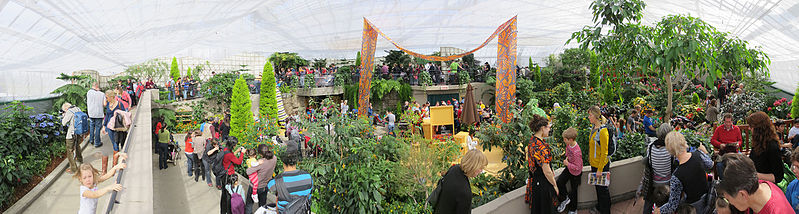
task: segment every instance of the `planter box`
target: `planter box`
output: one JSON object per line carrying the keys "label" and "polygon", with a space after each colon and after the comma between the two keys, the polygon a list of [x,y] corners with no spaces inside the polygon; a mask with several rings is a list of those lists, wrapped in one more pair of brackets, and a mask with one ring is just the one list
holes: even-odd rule
{"label": "planter box", "polygon": [[[642,162],[643,160],[640,155],[635,157],[611,163],[610,171],[611,173],[611,184],[609,187],[612,203],[627,200],[633,198],[643,175],[644,166]],[[472,210],[473,213],[495,213],[499,214],[512,213],[530,213],[528,206],[524,201],[525,187],[522,187],[505,194],[494,200]],[[590,166],[584,166],[582,170],[581,182],[578,188],[578,209],[590,208],[596,205],[596,194],[594,186],[587,185],[587,176],[590,171]],[[561,168],[554,171],[556,178],[565,168]]]}

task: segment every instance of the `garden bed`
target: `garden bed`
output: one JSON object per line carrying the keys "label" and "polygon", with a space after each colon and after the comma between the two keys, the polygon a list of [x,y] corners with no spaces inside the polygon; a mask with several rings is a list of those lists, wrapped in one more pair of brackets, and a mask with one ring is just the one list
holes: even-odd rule
{"label": "garden bed", "polygon": [[11,197],[6,206],[0,207],[0,211],[5,211],[16,203],[20,199],[23,197],[35,187],[46,177],[55,170],[60,163],[66,159],[64,154],[58,156],[52,157],[52,161],[47,165],[43,174],[39,176],[33,176],[28,183],[15,187]]}

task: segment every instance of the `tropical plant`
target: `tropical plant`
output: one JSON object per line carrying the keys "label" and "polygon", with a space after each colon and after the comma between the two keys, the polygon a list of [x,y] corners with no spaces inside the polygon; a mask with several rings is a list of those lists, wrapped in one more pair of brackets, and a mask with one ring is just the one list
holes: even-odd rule
{"label": "tropical plant", "polygon": [[156,109],[152,109],[152,117],[155,118],[162,118],[163,116],[163,122],[165,126],[166,124],[167,129],[171,131],[178,131],[175,129],[177,126],[177,122],[176,113],[174,110],[166,108],[154,108]]}
{"label": "tropical plant", "polygon": [[722,113],[732,113],[734,121],[744,121],[750,114],[755,112],[760,111],[766,107],[764,101],[765,95],[754,92],[745,92],[742,94],[734,94],[729,96],[726,102],[722,104],[720,109]]}
{"label": "tropical plant", "polygon": [[384,57],[383,64],[391,66],[404,66],[412,62],[410,55],[405,54],[403,51],[397,50],[386,50],[387,55]]}
{"label": "tropical plant", "polygon": [[177,82],[180,77],[181,77],[180,70],[179,70],[177,62],[176,57],[173,57],[170,68],[170,76],[173,80],[173,81]]}
{"label": "tropical plant", "polygon": [[784,119],[789,118],[791,107],[793,101],[786,98],[782,98],[777,100],[776,100],[771,104],[774,106],[768,106],[766,112],[771,116],[780,119]]}
{"label": "tropical plant", "polygon": [[338,68],[337,72],[334,75],[334,84],[337,86],[342,86],[348,84],[352,82],[353,69],[349,66],[344,66],[339,68]]}
{"label": "tropical plant", "polygon": [[458,76],[458,81],[460,85],[468,84],[471,83],[472,80],[467,70],[463,69],[465,70],[459,70],[457,74]]}
{"label": "tropical plant", "polygon": [[305,76],[300,78],[304,78],[304,83],[303,87],[306,88],[311,88],[316,87],[315,73],[310,73],[305,75],[303,75]]}
{"label": "tropical plant", "polygon": [[230,108],[231,114],[231,118],[230,125],[231,123],[230,135],[238,138],[242,137],[242,134],[246,128],[249,123],[250,125],[253,121],[253,115],[251,111],[251,103],[249,90],[245,81],[243,77],[240,76],[235,82],[232,93]]}
{"label": "tropical plant", "polygon": [[[692,80],[703,78],[705,86],[712,86],[712,82],[727,72],[740,73],[749,72],[751,76],[762,75],[769,76],[767,65],[771,60],[761,50],[747,48],[747,42],[736,38],[732,38],[726,33],[718,32],[714,27],[695,17],[678,15],[671,15],[664,17],[653,26],[647,26],[640,23],[645,4],[642,0],[596,0],[592,4],[594,26],[586,26],[581,30],[572,34],[570,41],[576,40],[584,50],[590,46],[598,55],[598,61],[602,71],[622,75],[608,77],[601,81],[603,87],[621,88],[632,76],[647,75],[661,77],[665,80],[667,100],[665,120],[671,119],[674,88],[676,83],[683,82],[682,89],[692,85]],[[612,28],[604,35],[602,28],[607,24]]]}
{"label": "tropical plant", "polygon": [[51,94],[59,94],[60,96],[54,100],[53,105],[53,112],[59,112],[63,103],[68,102],[74,106],[78,106],[81,110],[86,110],[86,95],[94,81],[94,79],[87,75],[68,75],[61,73],[57,79],[71,82],[70,83],[60,87],[51,92]]}
{"label": "tropical plant", "polygon": [[187,67],[186,75],[184,76],[188,77],[192,77],[191,68],[190,66],[188,69]]}
{"label": "tropical plant", "polygon": [[[376,137],[373,133],[374,129],[366,118],[343,117],[335,107],[327,112],[327,117],[320,111],[314,112],[318,121],[303,119],[300,125],[311,138],[309,145],[318,149],[315,157],[303,159],[298,168],[308,171],[314,179],[313,202],[317,213],[396,213],[400,212],[429,213],[429,208],[424,208],[424,200],[433,188],[440,175],[456,159],[460,147],[451,141],[431,142],[417,135],[404,138],[396,138],[389,136]],[[320,106],[336,105],[330,99],[324,99]],[[332,130],[328,131],[328,125]]]}
{"label": "tropical plant", "polygon": [[239,76],[237,74],[229,73],[221,73],[211,77],[203,86],[205,96],[213,100],[218,104],[223,105],[228,105],[231,101],[232,91],[235,82]]}
{"label": "tropical plant", "polygon": [[422,86],[432,86],[433,84],[432,78],[430,73],[427,71],[422,71],[421,73],[420,71],[418,78],[419,78],[419,82],[418,84]]}
{"label": "tropical plant", "polygon": [[277,118],[276,87],[275,73],[271,64],[268,60],[264,67],[261,84],[259,104],[259,112],[261,118],[268,118],[275,119]]}
{"label": "tropical plant", "polygon": [[511,109],[513,117],[509,123],[505,123],[497,117],[493,120],[498,122],[493,124],[484,122],[477,134],[477,138],[481,140],[481,145],[483,150],[491,151],[495,147],[501,149],[505,156],[502,161],[508,165],[498,172],[499,184],[499,190],[502,192],[508,192],[523,186],[528,175],[528,171],[525,153],[533,133],[528,124],[533,114],[532,106],[528,105],[524,110],[520,112],[513,106]]}
{"label": "tropical plant", "polygon": [[300,66],[304,66],[308,65],[308,61],[297,55],[297,53],[281,52],[276,52],[271,55],[268,60],[272,62],[272,63],[276,69],[289,68],[297,68]]}
{"label": "tropical plant", "polygon": [[64,129],[60,123],[60,118],[49,114],[42,114],[32,115],[32,108],[25,105],[18,101],[14,101],[5,106],[0,112],[0,136],[4,136],[0,140],[0,211],[12,204],[14,189],[32,181],[33,176],[43,176],[46,167],[57,157],[63,157],[65,150],[65,136]]}

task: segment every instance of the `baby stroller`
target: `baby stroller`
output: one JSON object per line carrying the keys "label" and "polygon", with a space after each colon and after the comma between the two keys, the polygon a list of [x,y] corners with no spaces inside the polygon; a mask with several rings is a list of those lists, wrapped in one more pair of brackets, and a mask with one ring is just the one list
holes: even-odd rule
{"label": "baby stroller", "polygon": [[177,163],[181,158],[181,149],[179,145],[174,141],[174,137],[170,134],[170,142],[168,145],[168,154],[167,163],[171,162],[175,167]]}

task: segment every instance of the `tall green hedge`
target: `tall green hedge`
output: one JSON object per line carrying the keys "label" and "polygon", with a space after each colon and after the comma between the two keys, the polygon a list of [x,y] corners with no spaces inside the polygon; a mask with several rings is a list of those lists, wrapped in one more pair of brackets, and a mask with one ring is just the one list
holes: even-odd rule
{"label": "tall green hedge", "polygon": [[276,87],[276,83],[275,74],[271,64],[268,60],[264,67],[263,74],[262,72],[261,90],[259,104],[259,109],[260,117],[262,118],[266,117],[272,119],[277,119]]}
{"label": "tall green hedge", "polygon": [[180,78],[180,72],[178,68],[176,57],[173,57],[171,64],[170,73],[170,78],[171,76],[176,83],[177,81],[177,79]]}
{"label": "tall green hedge", "polygon": [[231,119],[230,123],[231,125],[230,136],[234,136],[241,139],[242,132],[246,129],[247,125],[253,123],[253,115],[251,111],[251,103],[249,91],[246,82],[243,77],[239,76],[236,80],[233,88],[230,107],[231,109]]}

